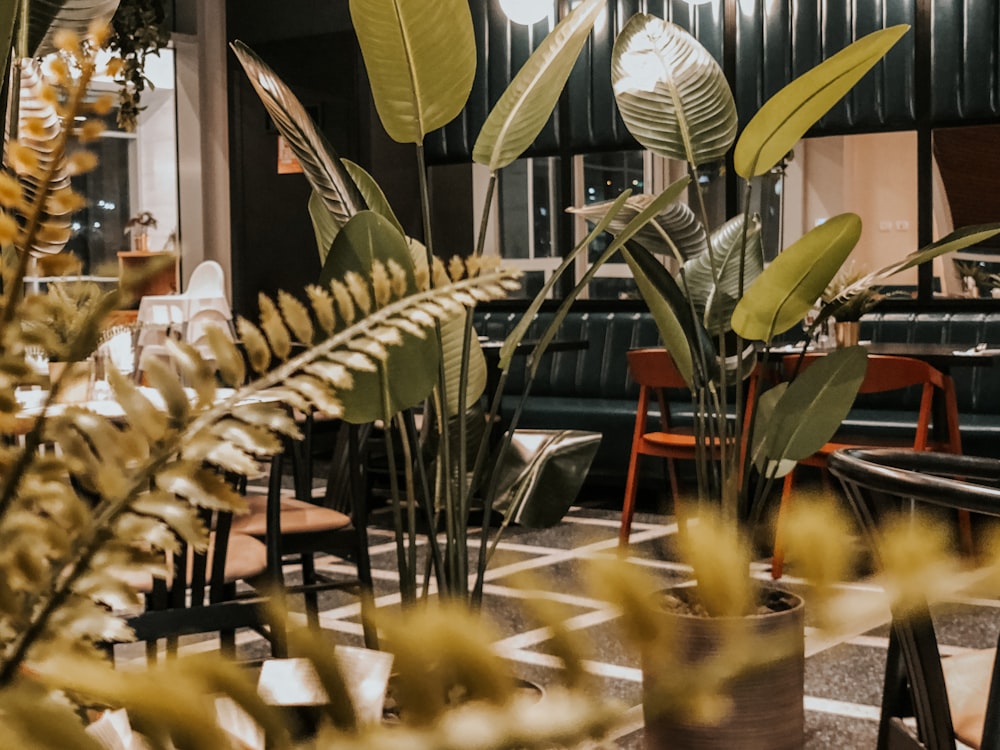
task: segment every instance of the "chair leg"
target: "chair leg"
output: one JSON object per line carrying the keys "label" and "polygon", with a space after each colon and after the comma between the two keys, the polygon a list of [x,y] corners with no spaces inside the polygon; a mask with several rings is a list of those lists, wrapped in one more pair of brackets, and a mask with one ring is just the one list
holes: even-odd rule
{"label": "chair leg", "polygon": [[319,630],[319,611],[318,592],[313,588],[307,588],[314,586],[317,581],[313,554],[305,553],[300,556],[303,586],[305,587],[304,598],[308,627]]}
{"label": "chair leg", "polygon": [[629,543],[630,531],[633,518],[638,479],[638,460],[639,454],[633,450],[631,456],[628,470],[619,535],[619,549],[624,550]]}
{"label": "chair leg", "polygon": [[772,557],[771,575],[774,580],[780,579],[783,574],[784,553],[783,544],[783,517],[791,506],[794,486],[794,469],[784,477],[782,494],[775,526],[775,536]]}

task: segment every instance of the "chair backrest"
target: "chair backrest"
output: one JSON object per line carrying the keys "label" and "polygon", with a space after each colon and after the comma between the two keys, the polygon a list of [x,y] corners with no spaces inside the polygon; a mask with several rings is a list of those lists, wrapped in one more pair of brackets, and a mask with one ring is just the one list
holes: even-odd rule
{"label": "chair backrest", "polygon": [[198,511],[202,522],[212,532],[207,550],[196,550],[178,536],[178,549],[168,556],[170,575],[166,578],[131,582],[137,589],[145,592],[145,611],[128,619],[138,640],[147,642],[147,659],[156,660],[158,640],[166,639],[168,656],[176,653],[179,635],[218,632],[223,633],[223,649],[232,655],[234,647],[231,632],[238,627],[259,627],[262,621],[258,601],[249,598],[235,601],[236,579],[264,573],[266,565],[263,545],[248,537],[230,532],[232,514],[203,508]]}
{"label": "chair backrest", "polygon": [[[842,484],[852,507],[877,561],[881,544],[880,525],[888,512],[908,511],[914,501],[939,507],[1000,516],[1000,461],[972,456],[898,449],[852,449],[835,451],[829,458],[829,470]],[[956,747],[947,691],[933,623],[926,603],[908,601],[905,608],[893,608],[892,626],[886,669],[886,679],[878,747],[924,747],[933,750]],[[981,748],[1000,748],[1000,680],[994,667]],[[914,744],[900,716],[915,716],[922,745]],[[894,744],[900,732],[909,744]]]}
{"label": "chair backrest", "polygon": [[200,263],[192,273],[183,295],[191,297],[225,297],[225,276],[223,268],[217,261],[207,260]]}
{"label": "chair backrest", "polygon": [[[919,402],[916,407],[917,421],[913,447],[920,449],[927,448],[931,440],[931,428],[935,412],[934,405],[935,389],[941,392],[945,408],[940,414],[948,421],[939,432],[947,437],[940,442],[946,442],[950,451],[957,452],[961,450],[957,408],[953,383],[948,377],[927,362],[911,357],[883,355],[869,355],[867,359],[867,369],[859,391],[859,396],[900,391],[916,387],[920,389]],[[826,354],[808,353],[800,359],[799,355],[788,355],[782,358],[782,365],[785,376],[790,378],[797,371],[803,370]]]}
{"label": "chair backrest", "polygon": [[684,389],[688,388],[687,384],[677,368],[671,355],[663,348],[646,348],[627,351],[627,357],[630,374],[635,382],[641,386],[655,388],[669,388]]}
{"label": "chair backrest", "polygon": [[[939,388],[944,388],[944,375],[925,361],[909,357],[882,355],[868,355],[867,368],[859,393],[864,394],[879,393],[927,384]],[[797,354],[783,356],[783,371],[787,377],[792,376],[798,368],[801,372],[826,354],[808,353],[800,359]]]}

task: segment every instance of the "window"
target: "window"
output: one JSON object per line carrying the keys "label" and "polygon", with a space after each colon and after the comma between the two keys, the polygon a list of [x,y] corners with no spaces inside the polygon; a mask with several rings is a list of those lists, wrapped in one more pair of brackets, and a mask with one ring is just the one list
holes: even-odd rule
{"label": "window", "polygon": [[520,296],[533,297],[541,288],[545,281],[558,267],[561,261],[558,251],[558,216],[565,207],[559,205],[559,181],[558,158],[521,158],[500,171],[498,179],[498,195],[500,234],[500,245],[503,257],[525,271]]}

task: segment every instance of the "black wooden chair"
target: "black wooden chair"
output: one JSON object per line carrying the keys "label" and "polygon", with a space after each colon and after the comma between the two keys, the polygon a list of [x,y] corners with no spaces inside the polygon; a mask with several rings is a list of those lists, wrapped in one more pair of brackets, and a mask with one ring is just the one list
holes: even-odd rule
{"label": "black wooden chair", "polygon": [[237,582],[258,577],[267,569],[266,547],[253,537],[231,532],[231,513],[202,509],[201,518],[206,527],[212,529],[208,549],[199,553],[180,539],[180,550],[167,557],[173,572],[168,579],[144,575],[132,576],[129,581],[145,597],[145,610],[127,620],[138,640],[146,643],[146,659],[151,662],[157,659],[159,641],[165,640],[167,656],[176,655],[180,636],[219,632],[221,651],[230,656],[235,656],[235,633],[238,628],[250,628],[265,633],[259,598],[237,597]]}
{"label": "black wooden chair", "polygon": [[[894,607],[887,659],[878,742],[879,750],[914,748],[937,750],[956,747],[956,738],[969,747],[1000,750],[1000,675],[995,666],[996,648],[941,659],[929,607],[908,602],[905,613]],[[942,453],[909,450],[852,448],[835,452],[829,457],[828,468],[841,482],[877,560],[880,522],[886,513],[910,508],[912,502],[1000,517],[1000,460]],[[915,719],[915,730],[905,722],[907,718]]]}
{"label": "black wooden chair", "polygon": [[[361,453],[365,438],[361,427],[343,424],[334,447],[327,492],[322,505],[300,497],[284,497],[282,491],[285,460],[298,448],[289,442],[284,452],[272,458],[267,492],[250,490],[246,493],[251,512],[233,519],[233,531],[264,541],[267,551],[267,573],[261,578],[285,594],[303,594],[307,619],[311,627],[319,628],[319,592],[337,589],[348,591],[360,597],[366,646],[377,647],[377,638],[370,614],[374,606],[373,584],[368,550],[366,489],[364,479],[364,463]],[[321,575],[316,569],[314,557],[320,553],[328,553],[354,562],[356,573],[348,576]],[[297,563],[301,568],[302,582],[291,586],[285,581],[284,566]],[[275,633],[275,654],[282,657],[284,649],[282,634]]]}

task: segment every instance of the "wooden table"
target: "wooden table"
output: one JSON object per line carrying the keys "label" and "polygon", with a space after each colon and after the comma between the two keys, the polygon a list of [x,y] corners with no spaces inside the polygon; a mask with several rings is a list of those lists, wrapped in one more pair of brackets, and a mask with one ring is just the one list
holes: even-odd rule
{"label": "wooden table", "polygon": [[[965,346],[942,343],[900,342],[864,342],[860,344],[865,347],[869,354],[912,357],[927,362],[948,376],[953,367],[993,367],[1000,361],[1000,348],[990,348],[976,353]],[[778,362],[781,358],[790,354],[797,354],[802,350],[800,346],[773,347],[763,351],[767,362]],[[822,349],[813,347],[808,349],[808,353],[830,353],[834,348]]]}

